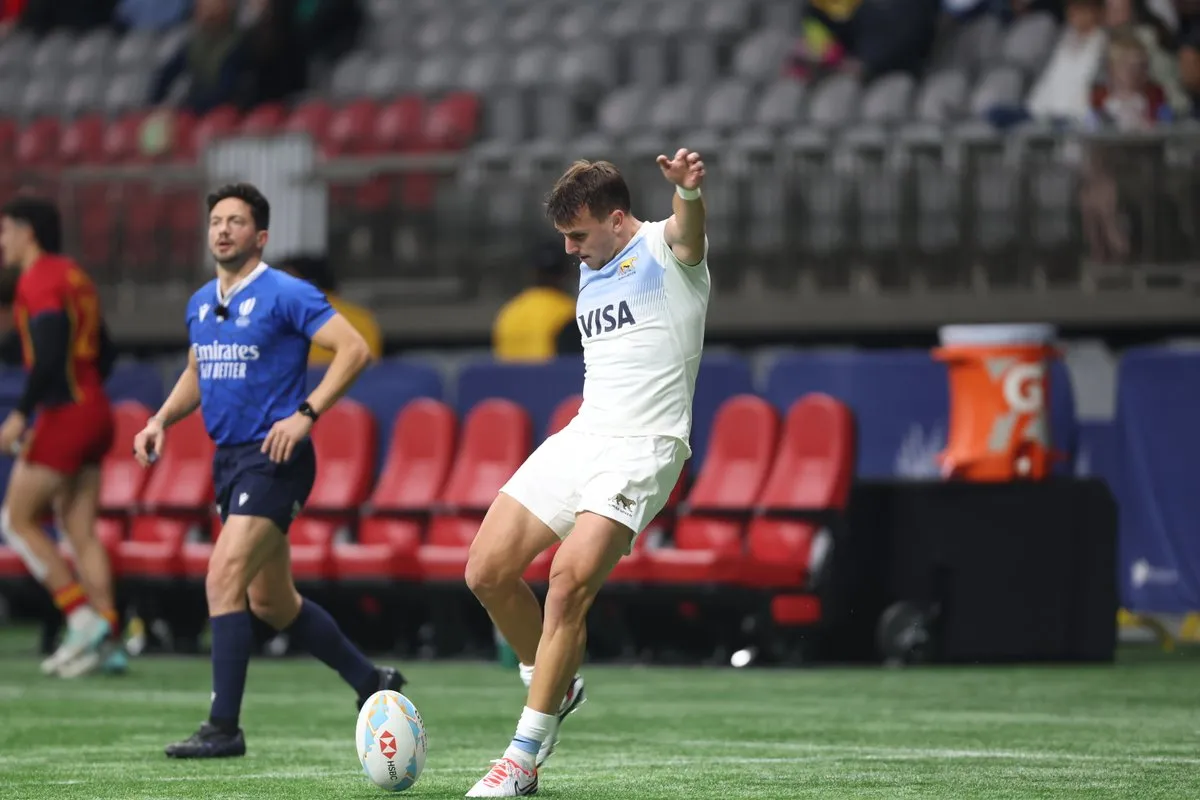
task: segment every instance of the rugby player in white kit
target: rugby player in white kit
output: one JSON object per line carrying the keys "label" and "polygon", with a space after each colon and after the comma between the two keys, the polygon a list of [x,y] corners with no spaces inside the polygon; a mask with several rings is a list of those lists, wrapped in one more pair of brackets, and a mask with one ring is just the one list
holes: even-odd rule
{"label": "rugby player in white kit", "polygon": [[[599,589],[619,559],[630,552],[635,539],[664,506],[688,458],[694,388],[702,351],[710,286],[704,204],[700,189],[705,173],[700,155],[681,148],[673,158],[657,157],[663,176],[676,187],[671,218],[647,223],[632,216],[629,190],[619,171],[608,162],[576,162],[556,183],[547,200],[547,215],[565,239],[566,251],[582,261],[577,317],[584,347],[585,375],[581,411],[562,431],[546,440],[499,491],[471,547],[465,579],[519,659],[529,696],[510,746],[466,797],[510,797],[536,794],[539,769],[555,748],[561,721],[584,701],[584,681],[578,674],[586,642],[585,618]],[[561,539],[551,570],[544,612],[521,576],[536,556]]]}

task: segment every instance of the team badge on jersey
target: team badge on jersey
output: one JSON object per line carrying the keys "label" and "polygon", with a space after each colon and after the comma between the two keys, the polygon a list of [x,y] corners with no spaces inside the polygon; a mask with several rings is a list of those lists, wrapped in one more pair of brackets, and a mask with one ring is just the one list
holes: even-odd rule
{"label": "team badge on jersey", "polygon": [[256,302],[256,298],[249,298],[241,303],[238,308],[239,315],[236,324],[239,327],[247,327],[250,323],[249,316],[255,306]]}
{"label": "team badge on jersey", "polygon": [[635,263],[638,257],[634,256],[626,259],[619,263],[618,268],[617,276],[619,280],[629,276],[635,274]]}

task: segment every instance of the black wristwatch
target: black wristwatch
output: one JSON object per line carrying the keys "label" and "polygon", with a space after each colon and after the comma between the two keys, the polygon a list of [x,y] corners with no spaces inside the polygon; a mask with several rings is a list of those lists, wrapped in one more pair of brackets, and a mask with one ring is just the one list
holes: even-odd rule
{"label": "black wristwatch", "polygon": [[318,412],[314,409],[308,401],[303,401],[297,409],[297,412],[309,418],[314,422],[318,420],[319,416]]}

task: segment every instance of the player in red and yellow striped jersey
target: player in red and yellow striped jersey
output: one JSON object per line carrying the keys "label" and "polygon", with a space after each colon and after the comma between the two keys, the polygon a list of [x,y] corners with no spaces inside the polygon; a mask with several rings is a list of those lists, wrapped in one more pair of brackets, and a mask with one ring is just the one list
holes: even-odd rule
{"label": "player in red and yellow striped jersey", "polygon": [[[0,247],[6,268],[20,270],[11,305],[28,380],[17,406],[0,425],[0,451],[19,456],[9,481],[0,528],[34,575],[48,590],[67,619],[67,633],[60,648],[42,664],[44,672],[72,678],[124,656],[113,648],[117,625],[108,557],[94,533],[100,482],[99,464],[113,443],[114,422],[104,383],[115,356],[101,316],[98,293],[92,281],[75,262],[59,254],[62,226],[56,206],[38,197],[20,196],[0,209]],[[41,521],[56,507],[81,573],[78,581],[42,528]]]}

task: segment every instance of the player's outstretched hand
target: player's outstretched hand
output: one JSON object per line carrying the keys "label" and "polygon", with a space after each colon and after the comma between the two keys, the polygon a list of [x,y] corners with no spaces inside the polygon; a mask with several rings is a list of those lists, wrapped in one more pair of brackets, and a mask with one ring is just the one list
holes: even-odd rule
{"label": "player's outstretched hand", "polygon": [[261,451],[269,456],[270,460],[277,463],[283,463],[290,459],[297,444],[310,434],[313,422],[310,418],[297,412],[291,416],[275,423],[272,427],[263,443]]}
{"label": "player's outstretched hand", "polygon": [[664,155],[659,155],[656,160],[665,178],[670,182],[685,189],[697,189],[701,186],[705,173],[704,164],[699,153],[689,151],[685,148],[680,148],[672,159]]}
{"label": "player's outstretched hand", "polygon": [[142,467],[147,467],[154,463],[161,453],[164,437],[164,430],[158,418],[152,417],[143,429],[135,436],[133,446],[135,458]]}

